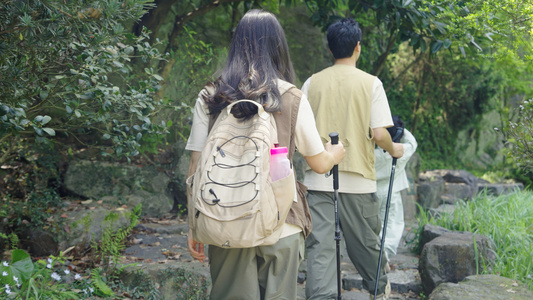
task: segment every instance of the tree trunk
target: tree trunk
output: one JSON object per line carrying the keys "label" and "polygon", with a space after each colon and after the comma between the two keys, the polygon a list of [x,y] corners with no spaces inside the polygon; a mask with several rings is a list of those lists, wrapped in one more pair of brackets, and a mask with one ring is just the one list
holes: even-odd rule
{"label": "tree trunk", "polygon": [[[242,2],[245,0],[215,0],[197,8],[187,13],[180,15],[176,15],[174,21],[174,25],[172,30],[168,37],[168,42],[165,50],[163,53],[169,52],[172,50],[176,51],[178,49],[177,38],[182,31],[187,22],[194,18],[204,14],[224,3]],[[167,60],[162,60],[159,62],[158,71],[160,75],[166,80],[169,73],[175,61],[175,60],[171,58]],[[163,95],[166,88],[166,82],[162,82],[160,90],[158,91],[158,95],[161,96]]]}
{"label": "tree trunk", "polygon": [[375,65],[374,64],[373,75],[374,75],[378,77],[383,70],[386,64],[386,61],[389,54],[396,42],[397,30],[393,30],[395,31],[392,31],[387,42],[387,46],[385,51],[379,56]]}
{"label": "tree trunk", "polygon": [[142,30],[143,26],[150,30],[153,33],[150,37],[150,42],[151,44],[155,41],[160,28],[166,18],[171,11],[171,8],[175,0],[155,0],[154,2],[156,6],[147,13],[141,18],[140,22],[134,24],[133,31],[136,35],[140,35]]}

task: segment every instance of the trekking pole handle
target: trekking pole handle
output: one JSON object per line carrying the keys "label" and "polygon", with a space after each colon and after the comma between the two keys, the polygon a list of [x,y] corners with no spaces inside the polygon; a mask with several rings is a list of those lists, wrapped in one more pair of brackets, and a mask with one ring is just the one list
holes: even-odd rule
{"label": "trekking pole handle", "polygon": [[329,134],[330,140],[331,138],[331,143],[334,144],[338,144],[339,138],[339,134],[337,132],[333,132]]}
{"label": "trekking pole handle", "polygon": [[[339,186],[338,177],[338,165],[335,164],[333,167],[331,172],[333,173],[333,184],[334,190],[338,190]],[[331,144],[338,144],[339,139],[339,135],[337,132],[333,132],[329,134],[329,136],[331,140]]]}

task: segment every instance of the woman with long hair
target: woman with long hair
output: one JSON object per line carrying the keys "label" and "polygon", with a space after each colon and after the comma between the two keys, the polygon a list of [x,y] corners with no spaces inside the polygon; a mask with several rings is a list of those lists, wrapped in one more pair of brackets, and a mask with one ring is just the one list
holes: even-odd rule
{"label": "woman with long hair", "polygon": [[[272,113],[277,125],[277,130],[280,146],[288,146],[290,160],[295,148],[303,155],[310,168],[319,173],[326,173],[344,158],[343,144],[333,145],[329,142],[324,146],[316,128],[313,112],[305,96],[293,84],[295,76],[284,31],[274,15],[266,11],[253,9],[247,12],[238,24],[231,42],[227,63],[218,78],[213,82],[208,84],[200,93],[195,106],[192,126],[186,149],[191,151],[191,158],[189,168],[189,177],[193,174],[213,121],[223,109],[233,102],[242,99],[249,99],[260,103],[266,111]],[[282,230],[280,239],[273,245],[231,249],[210,245],[208,251],[212,282],[211,299],[296,299],[297,276],[304,249],[304,240],[311,230],[310,214],[305,197],[305,188],[300,185],[298,201],[294,202]],[[235,105],[231,112],[236,118],[247,119],[257,113],[257,106],[246,102]],[[188,238],[188,245],[191,255],[202,262],[206,259],[203,244],[194,241],[190,228]]]}

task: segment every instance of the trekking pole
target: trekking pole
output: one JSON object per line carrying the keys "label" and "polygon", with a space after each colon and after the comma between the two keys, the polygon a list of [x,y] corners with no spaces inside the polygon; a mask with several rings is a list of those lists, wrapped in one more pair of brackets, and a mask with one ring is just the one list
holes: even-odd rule
{"label": "trekking pole", "polygon": [[393,157],[392,163],[392,167],[389,185],[387,200],[386,204],[386,208],[383,227],[383,231],[381,241],[380,251],[378,263],[377,274],[375,284],[374,296],[374,300],[377,298],[378,285],[379,281],[383,251],[385,240],[387,224],[390,205],[394,176],[397,160],[398,159]]}
{"label": "trekking pole", "polygon": [[[335,218],[335,230],[336,252],[337,274],[337,287],[338,295],[337,299],[340,300],[342,299],[341,294],[341,282],[340,259],[340,225],[338,211],[338,191],[339,187],[338,176],[338,165],[334,165],[334,166],[331,172],[333,173],[334,202]],[[333,132],[329,134],[332,144],[338,144],[339,137],[337,132]]]}

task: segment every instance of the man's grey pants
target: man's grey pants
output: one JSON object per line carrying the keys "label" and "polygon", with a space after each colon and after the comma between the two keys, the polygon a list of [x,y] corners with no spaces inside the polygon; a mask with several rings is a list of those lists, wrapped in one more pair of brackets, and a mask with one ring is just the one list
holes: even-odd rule
{"label": "man's grey pants", "polygon": [[[338,193],[338,209],[340,224],[349,257],[363,279],[363,287],[373,294],[375,285],[376,273],[380,251],[378,234],[381,230],[381,220],[379,216],[380,204],[375,194],[356,194]],[[310,236],[306,239],[307,265],[306,296],[309,299],[336,299],[337,291],[336,249],[335,230],[334,194],[330,192],[309,191],[307,196],[312,218],[313,226]],[[387,282],[387,277],[383,268],[387,262],[383,256],[378,288],[378,294],[383,293]]]}

